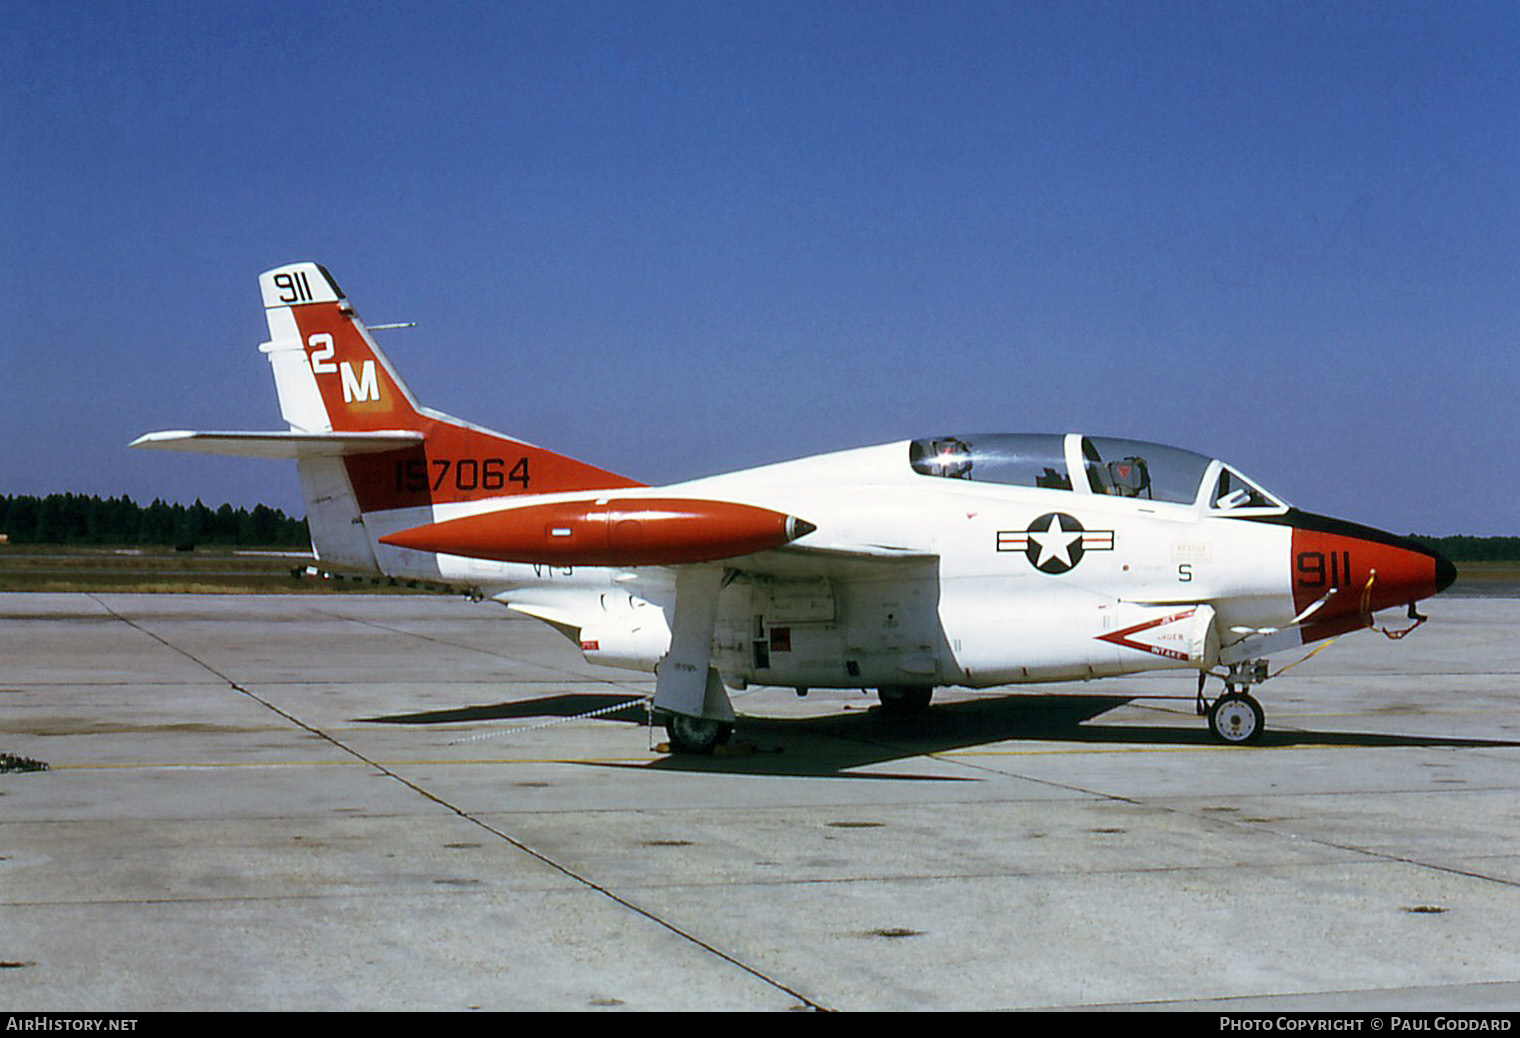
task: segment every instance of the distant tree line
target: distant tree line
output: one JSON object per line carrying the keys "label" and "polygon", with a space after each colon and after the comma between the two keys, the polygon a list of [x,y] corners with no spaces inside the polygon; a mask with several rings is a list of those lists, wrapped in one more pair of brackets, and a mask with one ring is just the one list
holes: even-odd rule
{"label": "distant tree line", "polygon": [[1453,562],[1496,561],[1520,561],[1520,537],[1508,536],[1481,537],[1462,535],[1438,537],[1411,534],[1411,539],[1435,550]]}
{"label": "distant tree line", "polygon": [[[250,509],[223,504],[213,510],[197,499],[192,505],[170,504],[158,499],[143,507],[127,496],[108,498],[75,494],[53,494],[44,497],[0,494],[0,531],[13,544],[161,545],[188,548],[197,545],[307,548],[310,544],[307,520],[288,517],[280,510],[259,504]],[[1439,537],[1411,534],[1411,539],[1437,551],[1454,562],[1491,561],[1520,561],[1520,536],[1483,537],[1460,535]]]}
{"label": "distant tree line", "polygon": [[74,494],[51,494],[44,497],[0,495],[0,530],[12,544],[161,545],[187,549],[196,545],[279,547],[304,548],[310,544],[306,520],[287,517],[282,511],[259,504],[250,509],[223,504],[213,510],[197,499],[193,505],[168,504],[159,499],[144,507],[126,496],[107,498]]}

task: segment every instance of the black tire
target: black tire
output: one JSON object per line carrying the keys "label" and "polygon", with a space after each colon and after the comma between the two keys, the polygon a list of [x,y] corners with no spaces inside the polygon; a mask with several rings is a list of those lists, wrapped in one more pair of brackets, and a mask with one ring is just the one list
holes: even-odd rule
{"label": "black tire", "polygon": [[920,713],[927,709],[931,703],[934,690],[932,686],[885,686],[878,689],[878,696],[883,713],[895,716],[906,716]]}
{"label": "black tire", "polygon": [[671,751],[676,754],[697,755],[710,755],[716,746],[726,744],[732,736],[733,725],[723,722],[677,714],[671,714],[666,718],[665,725]]}
{"label": "black tire", "polygon": [[1249,693],[1228,693],[1215,700],[1208,712],[1208,721],[1211,732],[1217,741],[1230,745],[1246,745],[1258,740],[1265,728],[1264,711],[1258,702]]}

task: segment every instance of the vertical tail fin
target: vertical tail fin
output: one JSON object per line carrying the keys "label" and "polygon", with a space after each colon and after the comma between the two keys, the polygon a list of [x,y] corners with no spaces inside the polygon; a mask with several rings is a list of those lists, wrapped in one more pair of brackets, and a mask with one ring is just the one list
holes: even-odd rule
{"label": "vertical tail fin", "polygon": [[292,429],[307,432],[424,429],[424,421],[416,403],[326,269],[315,263],[297,263],[265,272],[259,280],[271,340],[260,347],[269,356],[274,369],[282,413]]}
{"label": "vertical tail fin", "polygon": [[269,357],[288,431],[270,433],[169,431],[141,436],[133,446],[257,457],[296,459],[315,550],[322,560],[372,571],[425,575],[437,558],[380,544],[377,538],[398,529],[435,521],[435,507],[522,495],[639,486],[637,482],[419,405],[370,335],[328,272],[318,264],[302,261],[263,272],[259,281],[271,338],[259,348]]}
{"label": "vertical tail fin", "polygon": [[422,444],[391,451],[345,455],[342,462],[359,514],[516,495],[641,485],[623,477],[420,406],[378,346],[329,273],[321,266],[310,262],[290,264],[265,272],[259,279],[271,340],[260,347],[269,357],[275,376],[282,414],[293,431],[333,433],[411,431],[424,433]]}

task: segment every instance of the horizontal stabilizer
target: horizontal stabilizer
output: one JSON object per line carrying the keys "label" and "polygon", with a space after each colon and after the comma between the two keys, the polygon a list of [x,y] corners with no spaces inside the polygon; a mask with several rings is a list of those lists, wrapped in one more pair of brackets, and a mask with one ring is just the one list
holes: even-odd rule
{"label": "horizontal stabilizer", "polygon": [[419,445],[425,440],[423,432],[406,430],[333,433],[208,431],[173,430],[146,434],[131,443],[130,447],[217,455],[286,460],[326,457],[342,457],[391,451]]}

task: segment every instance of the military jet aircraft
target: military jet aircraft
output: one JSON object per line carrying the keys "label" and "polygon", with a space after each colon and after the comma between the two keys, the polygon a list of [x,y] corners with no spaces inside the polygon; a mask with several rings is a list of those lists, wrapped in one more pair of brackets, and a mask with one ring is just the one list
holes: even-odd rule
{"label": "military jet aircraft", "polygon": [[[1251,743],[1264,729],[1264,714],[1251,689],[1269,677],[1268,655],[1371,625],[1373,612],[1413,604],[1448,587],[1456,577],[1452,563],[1407,538],[1297,509],[1225,462],[1173,446],[1075,433],[956,433],[846,450],[655,488],[426,408],[416,401],[326,269],[305,261],[267,271],[259,278],[270,337],[260,348],[272,366],[286,430],[271,432],[160,432],[142,436],[132,446],[296,460],[316,556],[328,568],[451,584],[548,623],[574,641],[588,661],[656,673],[653,703],[677,752],[707,752],[730,736],[736,718],[726,689],[763,686],[876,689],[884,711],[926,708],[935,689],[1091,679],[1168,668],[1198,672],[1198,704],[1218,740]],[[1221,677],[1223,693],[1207,701],[1204,679]]]}

